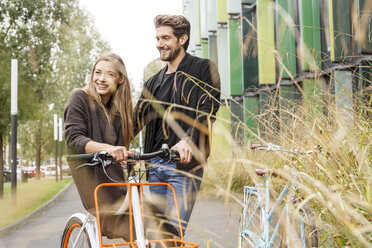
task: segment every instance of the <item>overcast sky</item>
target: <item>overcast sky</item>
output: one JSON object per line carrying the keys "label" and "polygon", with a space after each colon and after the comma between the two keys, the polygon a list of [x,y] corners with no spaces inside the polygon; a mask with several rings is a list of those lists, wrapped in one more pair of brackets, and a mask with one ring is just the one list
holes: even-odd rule
{"label": "overcast sky", "polygon": [[129,76],[132,80],[133,85],[139,90],[142,79],[144,67],[154,59],[158,58],[159,54],[156,48],[155,31],[153,23],[153,18],[158,14],[182,14],[182,0],[80,0],[81,6],[88,10],[95,20],[95,24],[103,39],[109,42],[113,52],[116,53],[122,57],[126,66]]}

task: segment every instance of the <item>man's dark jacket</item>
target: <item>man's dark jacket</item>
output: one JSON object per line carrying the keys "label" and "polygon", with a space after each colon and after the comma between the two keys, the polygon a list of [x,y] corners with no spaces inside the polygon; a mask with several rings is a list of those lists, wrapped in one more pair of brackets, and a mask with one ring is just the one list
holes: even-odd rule
{"label": "man's dark jacket", "polygon": [[[220,93],[220,80],[217,68],[214,63],[207,59],[202,59],[186,53],[179,65],[176,72],[173,87],[171,99],[171,106],[166,110],[171,112],[176,121],[186,134],[186,137],[178,137],[171,127],[165,130],[167,139],[173,141],[167,144],[171,147],[183,138],[189,137],[192,142],[197,146],[202,155],[203,159],[196,161],[195,156],[189,164],[177,164],[177,169],[189,170],[206,161],[209,155],[210,149],[209,135],[211,130],[210,124],[214,121],[214,117],[219,107]],[[162,70],[149,79],[145,84],[140,98],[136,106],[133,119],[134,129],[135,135],[146,125],[145,143],[144,152],[152,152],[152,147],[154,143],[156,123],[156,118],[160,116],[155,109],[159,104],[153,103],[155,99],[153,97],[158,90],[161,90],[161,85],[164,75],[168,69],[166,65]]]}

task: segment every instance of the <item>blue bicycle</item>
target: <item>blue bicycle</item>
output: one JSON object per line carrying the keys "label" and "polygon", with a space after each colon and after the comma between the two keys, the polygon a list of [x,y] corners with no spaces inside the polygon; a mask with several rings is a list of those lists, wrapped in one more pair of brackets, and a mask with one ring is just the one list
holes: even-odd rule
{"label": "blue bicycle", "polygon": [[[301,203],[302,199],[298,196],[295,184],[297,177],[296,172],[292,171],[293,181],[286,184],[275,201],[271,203],[269,183],[272,176],[278,176],[276,172],[268,169],[264,170],[260,169],[256,169],[256,174],[263,177],[266,183],[262,184],[258,184],[254,186],[244,186],[244,207],[242,213],[240,224],[239,241],[239,248],[246,248],[251,247],[260,248],[283,247],[301,247],[305,248],[310,247],[318,247],[318,239],[317,230],[313,216],[310,210],[306,205]],[[309,154],[314,151],[287,150],[272,144],[266,146],[258,145],[254,145],[250,148],[254,150],[278,151],[295,154]]]}

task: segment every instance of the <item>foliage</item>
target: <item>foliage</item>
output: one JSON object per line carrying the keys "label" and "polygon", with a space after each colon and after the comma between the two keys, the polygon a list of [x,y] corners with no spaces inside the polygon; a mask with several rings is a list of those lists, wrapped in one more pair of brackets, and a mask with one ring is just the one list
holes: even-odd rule
{"label": "foliage", "polygon": [[8,132],[10,121],[9,114],[10,76],[10,58],[18,58],[19,82],[18,118],[19,122],[19,142],[23,148],[25,159],[32,160],[36,159],[40,163],[41,152],[44,156],[53,153],[53,143],[52,129],[53,113],[57,113],[61,117],[68,94],[75,88],[81,87],[85,84],[94,60],[103,51],[109,49],[107,43],[102,40],[92,25],[93,21],[79,6],[78,1],[56,0],[19,1],[7,0],[0,3],[0,36],[3,41],[0,45],[0,82],[0,102],[3,106],[0,110],[0,128],[4,137]]}

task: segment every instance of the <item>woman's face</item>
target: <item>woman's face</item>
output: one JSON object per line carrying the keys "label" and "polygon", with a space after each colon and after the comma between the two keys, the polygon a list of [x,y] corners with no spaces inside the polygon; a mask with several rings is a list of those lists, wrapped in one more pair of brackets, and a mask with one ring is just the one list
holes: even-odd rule
{"label": "woman's face", "polygon": [[101,97],[103,103],[107,103],[111,96],[112,95],[117,91],[117,86],[123,82],[122,77],[120,77],[118,70],[117,70],[115,65],[111,62],[107,61],[101,61],[96,64],[96,65],[95,69],[93,73],[93,82],[98,93]]}

